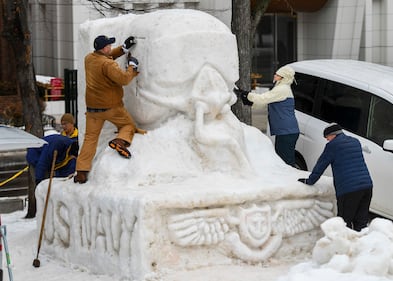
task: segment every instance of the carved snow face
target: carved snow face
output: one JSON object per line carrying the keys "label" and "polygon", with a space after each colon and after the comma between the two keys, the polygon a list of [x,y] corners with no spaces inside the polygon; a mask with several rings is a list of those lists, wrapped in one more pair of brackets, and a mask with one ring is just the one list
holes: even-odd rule
{"label": "carved snow face", "polygon": [[255,205],[248,209],[240,208],[240,218],[239,233],[242,239],[248,244],[254,247],[259,247],[263,245],[267,241],[271,234],[271,209],[269,205],[265,205],[260,207],[256,207]]}
{"label": "carved snow face", "polygon": [[[143,38],[139,39],[133,54],[140,62],[140,74],[130,88],[132,93],[126,106],[139,125],[149,128],[156,128],[161,123],[179,112],[187,114],[191,119],[195,119],[195,102],[202,101],[207,108],[206,113],[213,119],[237,100],[232,92],[234,84],[238,79],[238,64],[236,40],[225,25],[213,17],[200,13],[191,12],[186,21],[184,14],[167,12],[165,13],[155,13],[138,16],[133,22],[133,26]],[[160,26],[165,26],[165,29],[159,32]]]}

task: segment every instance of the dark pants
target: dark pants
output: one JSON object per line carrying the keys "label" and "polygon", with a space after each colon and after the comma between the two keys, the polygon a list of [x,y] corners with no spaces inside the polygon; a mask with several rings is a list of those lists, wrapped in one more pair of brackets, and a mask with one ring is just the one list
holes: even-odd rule
{"label": "dark pants", "polygon": [[281,135],[276,135],[275,140],[275,150],[276,152],[285,163],[292,166],[295,166],[295,148],[297,140],[299,136],[299,133],[295,134]]}
{"label": "dark pants", "polygon": [[372,188],[367,189],[348,193],[337,197],[338,216],[342,217],[346,223],[349,228],[359,231],[363,228],[366,227],[368,222],[369,208],[372,196]]}

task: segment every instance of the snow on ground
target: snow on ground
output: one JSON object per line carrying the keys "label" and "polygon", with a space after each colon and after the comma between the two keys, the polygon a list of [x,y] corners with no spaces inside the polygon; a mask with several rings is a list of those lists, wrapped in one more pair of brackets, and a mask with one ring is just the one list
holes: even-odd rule
{"label": "snow on ground", "polygon": [[[174,271],[168,270],[146,276],[144,281],[280,281],[377,281],[384,281],[393,280],[392,269],[393,225],[391,221],[380,219],[374,220],[372,225],[361,234],[355,234],[348,229],[344,228],[339,218],[332,218],[324,225],[327,235],[320,240],[314,250],[314,259],[311,253],[307,259],[299,259],[295,256],[289,257],[287,261],[279,261],[271,259],[268,264],[248,265],[240,263],[232,266],[212,266],[190,271]],[[9,214],[2,214],[2,223],[7,229],[7,238],[10,255],[11,265],[14,280],[20,280],[39,281],[43,280],[54,281],[70,280],[77,281],[111,281],[116,280],[112,276],[91,274],[88,270],[75,264],[65,264],[40,252],[39,259],[42,265],[38,268],[33,267],[32,263],[35,258],[38,243],[36,219],[24,219],[25,211],[19,211]],[[3,280],[8,280],[8,274],[3,251]],[[317,260],[326,262],[318,266]],[[333,252],[341,253],[332,256]],[[386,272],[390,270],[390,275]]]}

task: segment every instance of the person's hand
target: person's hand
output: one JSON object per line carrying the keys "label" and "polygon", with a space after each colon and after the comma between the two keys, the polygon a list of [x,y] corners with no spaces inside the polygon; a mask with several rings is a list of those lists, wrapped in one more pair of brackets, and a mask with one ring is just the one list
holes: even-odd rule
{"label": "person's hand", "polygon": [[135,57],[129,56],[128,59],[128,65],[132,67],[136,72],[139,64],[139,63],[137,59]]}
{"label": "person's hand", "polygon": [[252,103],[248,98],[248,93],[246,92],[245,92],[241,93],[242,104],[243,103],[245,105],[251,106],[253,105],[253,101]]}
{"label": "person's hand", "polygon": [[254,103],[249,100],[248,101],[247,95],[248,97],[248,93],[249,92],[238,89],[234,89],[234,91],[237,96],[237,97],[241,99],[243,104],[245,105],[252,106],[253,104]]}
{"label": "person's hand", "polygon": [[307,179],[305,178],[299,178],[298,181],[304,183],[304,184],[308,184],[307,181]]}
{"label": "person's hand", "polygon": [[136,44],[136,40],[134,36],[131,36],[127,38],[124,42],[122,46],[122,48],[124,52],[128,52],[130,48]]}

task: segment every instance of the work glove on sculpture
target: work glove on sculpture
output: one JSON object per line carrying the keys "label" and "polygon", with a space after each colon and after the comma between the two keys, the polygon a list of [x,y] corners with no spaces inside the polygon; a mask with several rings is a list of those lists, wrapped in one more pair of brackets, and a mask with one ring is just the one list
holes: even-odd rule
{"label": "work glove on sculpture", "polygon": [[252,103],[248,98],[248,94],[247,92],[243,92],[242,94],[241,92],[241,98],[244,105],[248,105],[251,106],[253,105],[253,101]]}
{"label": "work glove on sculpture", "polygon": [[237,96],[237,97],[241,99],[243,104],[245,105],[252,106],[253,104],[254,103],[249,100],[248,101],[247,95],[248,97],[248,92],[240,89],[234,89],[234,91]]}
{"label": "work glove on sculpture", "polygon": [[128,65],[132,67],[136,72],[139,64],[139,63],[137,59],[135,57],[129,56],[128,59]]}
{"label": "work glove on sculpture", "polygon": [[136,40],[134,36],[131,36],[127,38],[124,42],[122,46],[122,48],[124,52],[124,53],[129,52],[129,49],[136,44]]}

